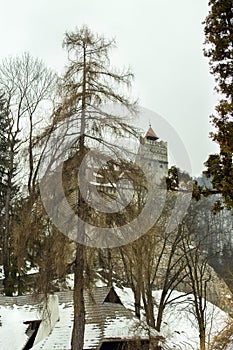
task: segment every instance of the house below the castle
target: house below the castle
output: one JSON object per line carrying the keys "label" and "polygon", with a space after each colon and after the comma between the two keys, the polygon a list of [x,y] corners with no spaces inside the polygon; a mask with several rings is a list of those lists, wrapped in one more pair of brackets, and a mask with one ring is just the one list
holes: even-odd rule
{"label": "house below the castle", "polygon": [[[38,303],[30,296],[8,297],[0,296],[0,348],[11,350],[70,350],[73,321],[73,310],[72,291],[65,291],[49,297],[46,312],[39,312]],[[159,333],[147,326],[136,318],[131,311],[124,306],[114,288],[110,287],[97,287],[85,294],[86,319],[84,343],[84,350],[136,350],[161,349],[161,342],[162,338]]]}

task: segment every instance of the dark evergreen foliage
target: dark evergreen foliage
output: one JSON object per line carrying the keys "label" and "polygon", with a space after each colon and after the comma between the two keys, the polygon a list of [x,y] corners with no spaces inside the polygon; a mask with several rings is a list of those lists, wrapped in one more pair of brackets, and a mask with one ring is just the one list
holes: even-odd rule
{"label": "dark evergreen foliage", "polygon": [[9,126],[8,111],[6,101],[4,97],[4,94],[1,94],[0,97],[0,210],[1,216],[3,213],[3,209],[5,204],[5,200],[7,187],[7,183],[6,178],[9,159],[9,151],[8,134]]}
{"label": "dark evergreen foliage", "polygon": [[232,0],[209,0],[210,11],[205,21],[205,37],[206,37],[204,54],[208,57],[211,71],[215,78],[217,84],[216,89],[222,98],[216,108],[216,114],[211,118],[216,131],[210,134],[212,138],[219,146],[219,153],[210,155],[206,163],[207,169],[205,173],[208,177],[212,177],[213,188],[220,192],[224,199],[227,208],[233,207],[233,165],[232,161],[233,149],[233,4]]}
{"label": "dark evergreen foliage", "polygon": [[6,296],[14,293],[18,279],[17,274],[16,258],[14,253],[12,237],[9,236],[10,224],[10,217],[12,216],[13,202],[13,198],[17,195],[18,187],[15,182],[16,171],[16,167],[15,163],[12,159],[12,141],[11,136],[12,126],[10,118],[10,111],[6,98],[3,92],[0,96],[0,216],[1,228],[0,232],[2,252],[2,261],[5,278],[3,283]]}

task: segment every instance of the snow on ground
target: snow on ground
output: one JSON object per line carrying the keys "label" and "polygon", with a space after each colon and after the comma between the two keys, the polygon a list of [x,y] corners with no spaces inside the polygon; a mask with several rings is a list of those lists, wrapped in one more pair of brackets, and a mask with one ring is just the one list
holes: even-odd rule
{"label": "snow on ground", "polygon": [[4,278],[3,265],[0,265],[0,280]]}
{"label": "snow on ground", "polygon": [[[199,347],[199,333],[197,323],[194,314],[194,310],[191,295],[187,296],[182,296],[182,292],[174,291],[171,296],[172,299],[180,296],[181,298],[170,304],[165,308],[161,330],[161,335],[166,338],[166,349],[181,350],[197,350]],[[34,320],[38,319],[38,314],[35,307],[28,306],[20,307],[16,306],[10,307],[0,305],[0,350],[21,350],[27,339],[25,332],[28,326],[23,324],[24,321]],[[211,340],[215,334],[221,331],[229,320],[229,316],[217,307],[207,301],[207,339]],[[66,338],[66,346],[70,341],[70,335],[65,338],[64,333],[69,333],[72,326],[72,317],[69,309],[63,305],[59,305],[61,320],[55,325],[58,329],[62,326],[63,332],[61,334],[64,342]],[[133,293],[130,288],[119,288],[115,286],[115,289],[125,307],[134,311],[134,302]],[[96,333],[98,329],[97,325],[92,325],[87,327],[86,342],[91,344],[95,343]],[[161,291],[154,291],[153,295],[155,299],[155,316],[157,312],[156,306],[159,302]],[[99,281],[96,285],[102,286],[103,282]],[[124,324],[117,325],[123,330]],[[72,284],[72,275],[69,282]],[[109,324],[110,329],[113,325]]]}
{"label": "snow on ground", "polygon": [[28,326],[22,322],[32,320],[37,320],[38,316],[37,312],[35,308],[31,308],[27,306],[21,307],[15,305],[12,307],[6,307],[0,306],[0,350],[22,350],[28,338],[25,333]]}
{"label": "snow on ground", "polygon": [[[175,300],[177,301],[167,306],[164,313],[162,328],[162,333],[166,338],[166,344],[170,346],[173,349],[198,349],[199,339],[199,334],[198,327],[194,312],[194,306],[192,302],[192,296],[188,296],[182,297],[182,292],[174,291],[171,297],[172,298],[181,296],[181,299]],[[206,322],[207,320],[206,331],[207,339],[212,340],[215,334],[223,329],[229,319],[228,315],[220,309],[207,301]],[[158,303],[160,297],[161,291],[156,291],[154,294],[155,299]]]}
{"label": "snow on ground", "polygon": [[[199,350],[199,332],[197,322],[194,313],[194,308],[191,295],[185,296],[181,292],[175,291],[171,294],[171,299],[179,297],[179,299],[170,304],[165,308],[161,330],[161,334],[166,340],[165,345],[169,348],[175,350]],[[229,316],[223,311],[207,301],[207,314],[206,312],[207,326],[206,332],[207,336],[207,340],[211,341],[215,335],[223,329],[229,320]],[[115,287],[116,291],[124,305],[129,309],[134,310],[134,304],[133,293],[130,288],[123,288],[123,289]],[[157,313],[157,309],[156,304],[158,304],[160,299],[161,291],[154,291],[153,294],[155,301],[155,316]]]}

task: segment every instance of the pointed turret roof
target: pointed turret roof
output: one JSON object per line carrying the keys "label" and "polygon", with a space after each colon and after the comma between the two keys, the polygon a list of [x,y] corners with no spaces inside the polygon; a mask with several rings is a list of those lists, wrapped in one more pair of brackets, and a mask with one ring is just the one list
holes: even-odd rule
{"label": "pointed turret roof", "polygon": [[145,136],[145,138],[147,138],[149,140],[154,140],[154,141],[160,138],[155,134],[155,133],[151,127],[151,125],[150,125],[148,130]]}

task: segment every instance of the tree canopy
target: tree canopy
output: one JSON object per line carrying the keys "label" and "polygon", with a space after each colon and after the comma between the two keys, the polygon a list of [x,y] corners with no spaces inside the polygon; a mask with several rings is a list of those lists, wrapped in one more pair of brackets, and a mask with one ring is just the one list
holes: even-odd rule
{"label": "tree canopy", "polygon": [[[115,46],[113,40],[109,40],[102,36],[95,34],[87,27],[85,26],[72,32],[67,32],[62,45],[68,50],[68,64],[64,75],[60,81],[59,89],[61,96],[61,101],[54,115],[52,128],[47,131],[57,129],[69,121],[71,128],[68,128],[67,133],[73,132],[76,136],[72,145],[73,154],[77,154],[79,160],[77,166],[78,169],[90,146],[89,140],[95,144],[106,145],[108,149],[116,149],[117,145],[111,140],[107,140],[106,134],[118,136],[128,134],[135,134],[135,130],[121,117],[113,112],[109,112],[103,107],[107,103],[117,103],[129,110],[131,115],[135,108],[135,103],[130,101],[124,92],[124,89],[130,86],[133,76],[130,71],[116,71],[111,67],[109,57],[109,51]],[[85,240],[88,235],[85,224],[88,214],[87,208],[79,187],[78,189],[76,208],[76,214],[84,220],[75,227],[76,240],[80,243],[76,243],[76,251],[74,275],[74,321],[71,345],[72,350],[81,350],[83,347],[84,337],[85,309],[83,293],[84,286],[85,264],[85,253],[84,246],[77,237],[81,237],[82,243],[86,242]],[[86,175],[84,171],[82,178]],[[122,148],[118,146],[119,151]]]}
{"label": "tree canopy", "polygon": [[214,76],[216,81],[216,89],[220,96],[220,102],[216,107],[216,111],[215,115],[211,116],[212,122],[216,130],[211,133],[211,137],[219,146],[219,153],[215,154],[211,154],[205,164],[207,168],[205,174],[212,179],[213,188],[220,192],[224,199],[225,205],[230,209],[233,205],[233,161],[232,157],[233,153],[233,7],[232,0],[209,0],[210,11],[205,21],[205,47],[204,52],[205,56],[209,58],[210,70]]}

